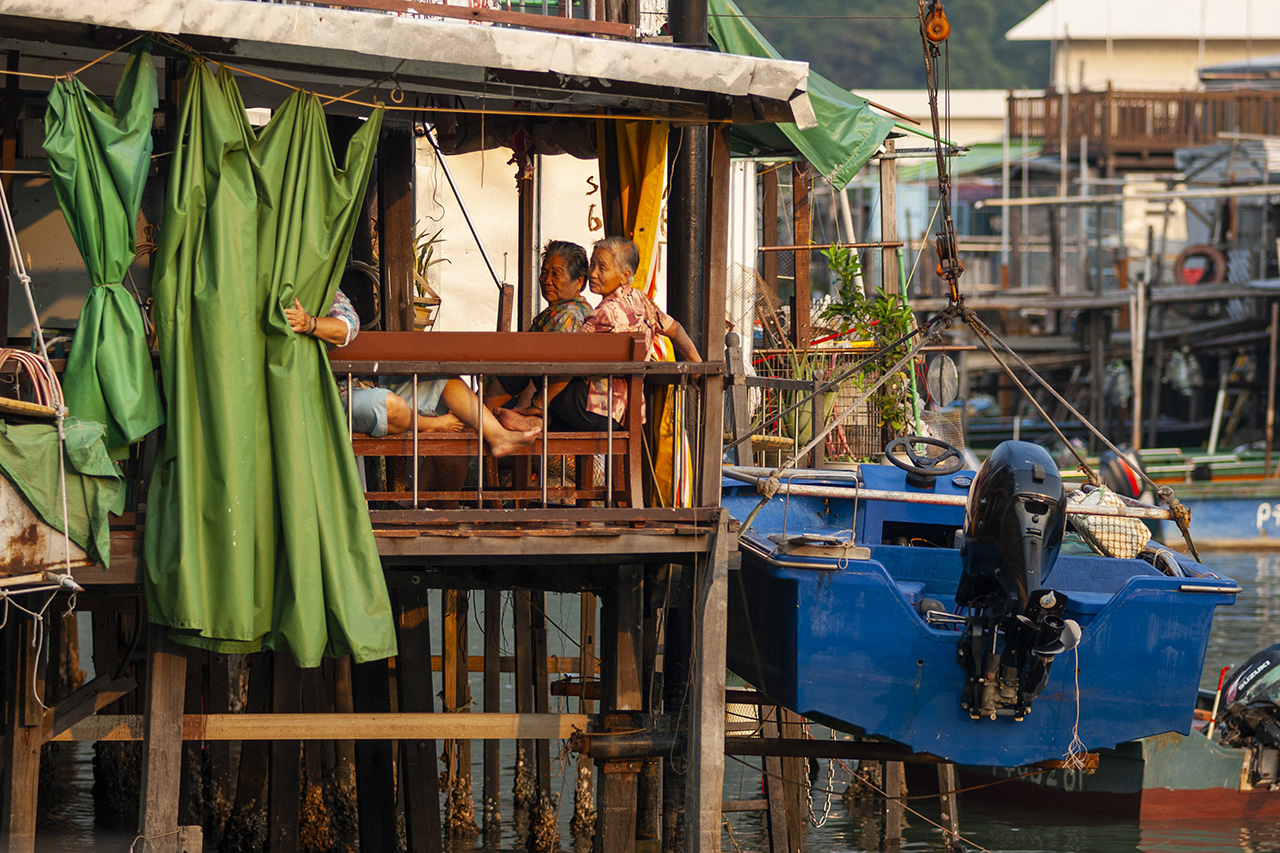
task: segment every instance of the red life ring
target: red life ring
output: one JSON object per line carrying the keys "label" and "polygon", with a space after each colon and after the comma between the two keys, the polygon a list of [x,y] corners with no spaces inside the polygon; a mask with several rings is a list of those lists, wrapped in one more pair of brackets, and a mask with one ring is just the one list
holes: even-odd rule
{"label": "red life ring", "polygon": [[1222,252],[1210,244],[1194,244],[1187,247],[1178,255],[1173,268],[1175,281],[1181,284],[1214,284],[1226,281],[1228,269],[1227,260]]}

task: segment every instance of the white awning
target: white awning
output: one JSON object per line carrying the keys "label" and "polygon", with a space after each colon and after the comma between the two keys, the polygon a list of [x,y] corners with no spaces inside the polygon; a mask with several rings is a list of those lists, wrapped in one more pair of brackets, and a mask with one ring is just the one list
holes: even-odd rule
{"label": "white awning", "polygon": [[366,82],[393,74],[405,90],[501,99],[629,108],[685,120],[792,121],[804,128],[816,123],[807,97],[807,63],[747,57],[671,46],[353,10],[238,0],[6,0],[0,10],[0,45],[13,46],[29,55],[33,43],[57,44],[81,37],[80,47],[102,44],[89,27],[165,34],[192,40],[209,59],[273,70],[280,79]]}

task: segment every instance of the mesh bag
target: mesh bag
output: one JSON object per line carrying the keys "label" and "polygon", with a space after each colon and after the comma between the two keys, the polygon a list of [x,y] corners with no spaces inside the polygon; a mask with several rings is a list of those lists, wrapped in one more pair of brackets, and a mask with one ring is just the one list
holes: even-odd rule
{"label": "mesh bag", "polygon": [[[1104,556],[1128,559],[1135,557],[1150,542],[1151,532],[1141,519],[1110,516],[1077,515],[1073,516],[1072,523],[1084,539]],[[1126,506],[1115,494],[1103,486],[1087,494],[1081,491],[1072,492],[1068,497],[1068,503],[1078,506],[1108,506],[1121,507]]]}

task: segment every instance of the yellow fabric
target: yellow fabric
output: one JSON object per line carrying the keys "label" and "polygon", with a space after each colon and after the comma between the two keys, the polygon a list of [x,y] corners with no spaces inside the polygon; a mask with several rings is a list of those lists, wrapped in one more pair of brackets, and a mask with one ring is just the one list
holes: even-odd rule
{"label": "yellow fabric", "polygon": [[[632,284],[652,299],[656,294],[659,248],[666,198],[666,181],[669,126],[666,122],[618,122],[616,126],[619,187],[624,232],[639,249],[639,264]],[[653,448],[652,483],[646,502],[653,506],[690,506],[692,497],[692,464],[688,439],[683,428],[685,394],[675,386],[660,386],[651,393],[646,431],[649,447]],[[675,361],[675,355],[669,339],[657,335],[650,358],[654,360]]]}
{"label": "yellow fabric", "polygon": [[633,285],[643,290],[652,299],[655,293],[658,249],[664,209],[669,125],[664,122],[618,122],[617,129],[618,169],[624,229],[639,249],[639,263]]}

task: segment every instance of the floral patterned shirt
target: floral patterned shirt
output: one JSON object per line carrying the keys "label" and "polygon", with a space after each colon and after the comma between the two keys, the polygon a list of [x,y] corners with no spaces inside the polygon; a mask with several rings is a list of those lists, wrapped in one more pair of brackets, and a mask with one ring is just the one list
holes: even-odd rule
{"label": "floral patterned shirt", "polygon": [[[586,319],[581,332],[639,332],[643,334],[646,360],[652,360],[654,340],[674,322],[670,316],[663,312],[640,290],[625,284],[607,296]],[[619,423],[624,423],[628,405],[628,380],[614,376],[611,394],[606,377],[595,377],[590,380],[587,407],[589,412],[612,418]]]}
{"label": "floral patterned shirt", "polygon": [[593,309],[583,296],[579,295],[571,299],[552,303],[534,317],[529,328],[530,332],[577,332]]}

